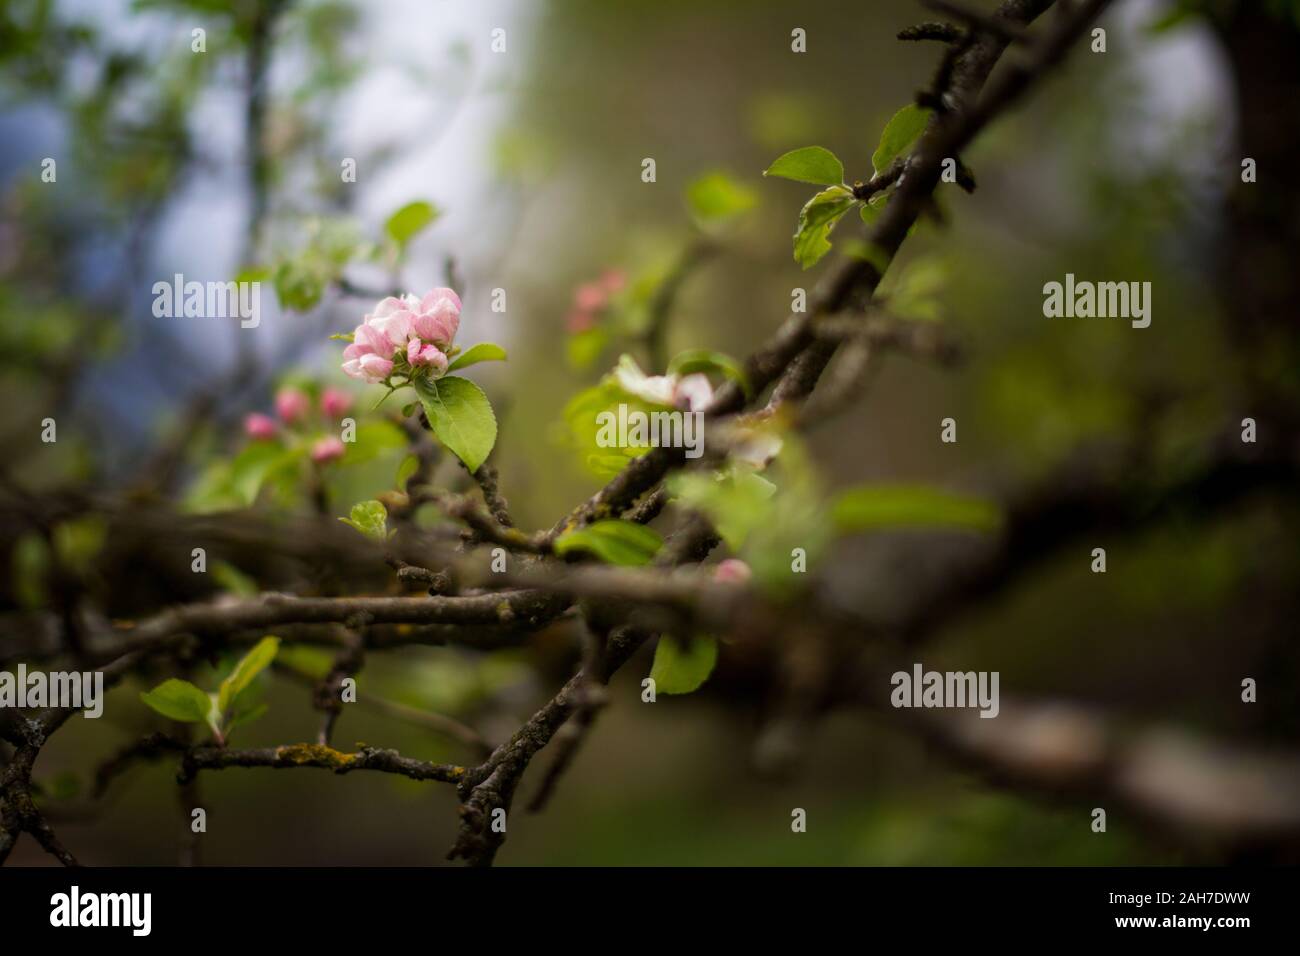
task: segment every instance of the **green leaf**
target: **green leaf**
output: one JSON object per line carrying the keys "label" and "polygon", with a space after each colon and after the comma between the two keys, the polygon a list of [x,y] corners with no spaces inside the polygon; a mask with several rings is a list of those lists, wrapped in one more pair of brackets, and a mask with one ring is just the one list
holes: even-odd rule
{"label": "green leaf", "polygon": [[581,370],[591,367],[599,358],[608,344],[610,334],[601,326],[594,326],[569,335],[566,346],[566,354],[570,367]]}
{"label": "green leaf", "polygon": [[800,212],[797,229],[794,235],[794,259],[805,269],[809,268],[821,259],[831,248],[828,236],[835,224],[855,203],[851,190],[843,186],[835,186],[813,196]]}
{"label": "green leaf", "polygon": [[669,478],[668,489],[671,495],[686,505],[703,512],[712,520],[725,543],[734,551],[740,551],[753,531],[771,524],[775,519],[776,505],[773,498],[776,489],[768,480],[747,470],[733,469],[725,474],[696,471],[676,473]]}
{"label": "green leaf", "polygon": [[220,683],[217,706],[222,715],[228,711],[236,696],[246,688],[262,670],[269,666],[276,656],[280,642],[278,637],[268,636],[263,638],[240,660],[230,675]]}
{"label": "green leaf", "polygon": [[418,456],[414,454],[410,454],[403,459],[398,468],[395,477],[395,487],[400,490],[404,489],[406,484],[414,474],[418,471],[420,464],[420,460]]}
{"label": "green leaf", "polygon": [[142,692],[139,697],[145,704],[160,714],[170,719],[182,722],[202,722],[206,720],[210,709],[210,703],[208,695],[192,683],[178,678],[170,678],[147,692]]}
{"label": "green leaf", "polygon": [[1001,522],[1001,512],[997,506],[985,500],[952,494],[922,485],[867,485],[846,490],[835,498],[831,507],[832,519],[838,530],[851,533],[892,527],[943,526],[963,528],[980,531],[995,531]]}
{"label": "green leaf", "polygon": [[393,213],[384,224],[384,231],[400,247],[405,247],[409,240],[437,219],[439,212],[431,203],[424,201],[414,201],[403,206]]}
{"label": "green leaf", "polygon": [[415,383],[415,388],[435,436],[473,472],[484,463],[495,443],[497,430],[495,417],[487,397],[477,385],[466,379],[454,376],[445,376],[436,380],[420,380]]}
{"label": "green leaf", "polygon": [[217,584],[225,591],[243,597],[255,596],[260,590],[256,581],[233,565],[225,561],[217,560],[212,565],[210,571]]}
{"label": "green leaf", "polygon": [[448,367],[448,372],[483,362],[492,361],[505,361],[507,357],[505,349],[494,343],[480,343],[472,346],[454,359]]}
{"label": "green leaf", "polygon": [[656,693],[673,694],[687,694],[699,688],[710,676],[717,662],[718,648],[716,639],[706,636],[700,636],[683,645],[669,635],[663,635],[657,643],[650,676],[655,682]]}
{"label": "green leaf", "polygon": [[765,172],[765,176],[771,175],[807,183],[830,186],[843,184],[844,172],[843,164],[831,151],[819,146],[811,146],[794,150],[777,158]]}
{"label": "green leaf", "polygon": [[897,157],[904,153],[921,134],[924,130],[932,111],[914,104],[910,104],[899,110],[890,120],[883,131],[877,148],[872,157],[873,168],[878,173],[884,172]]}
{"label": "green leaf", "polygon": [[562,556],[574,551],[587,551],[609,564],[634,566],[648,564],[662,545],[662,538],[657,532],[640,524],[622,519],[608,519],[566,532],[557,539],[554,546],[555,554]]}
{"label": "green leaf", "polygon": [[351,526],[364,535],[382,541],[387,537],[386,523],[387,513],[383,503],[377,500],[367,500],[356,504],[352,507],[348,518],[339,518],[340,521]]}
{"label": "green leaf", "polygon": [[721,224],[742,214],[755,206],[757,202],[757,194],[753,190],[721,172],[714,172],[696,180],[687,187],[686,194],[687,205],[695,218],[702,225]]}
{"label": "green leaf", "polygon": [[750,387],[742,365],[735,359],[721,352],[704,349],[692,349],[681,352],[672,359],[668,366],[667,374],[681,376],[698,372],[719,372],[739,385],[748,397],[750,393]]}
{"label": "green leaf", "polygon": [[334,658],[331,653],[319,647],[296,644],[283,646],[276,658],[281,667],[287,667],[318,681],[324,679],[333,668]]}

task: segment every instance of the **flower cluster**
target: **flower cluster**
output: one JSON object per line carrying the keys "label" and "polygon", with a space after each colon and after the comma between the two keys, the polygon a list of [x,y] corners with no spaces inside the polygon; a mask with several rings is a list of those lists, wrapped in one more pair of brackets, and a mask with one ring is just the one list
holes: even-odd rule
{"label": "flower cluster", "polygon": [[458,350],[453,347],[453,341],[458,330],[462,305],[459,296],[450,288],[435,288],[421,298],[410,294],[382,299],[353,332],[351,344],[344,351],[343,371],[349,376],[371,383],[389,383],[395,374],[404,376],[408,381],[418,376],[439,378],[447,371],[449,360]]}
{"label": "flower cluster", "polygon": [[[309,434],[313,429],[312,413],[313,401],[310,395],[298,388],[284,387],[277,392],[274,399],[276,418],[260,413],[249,414],[244,421],[244,433],[254,441],[279,441],[298,435],[311,440],[310,455],[313,461],[322,464],[336,460],[344,455],[346,447],[337,435],[325,435],[310,439]],[[319,410],[326,422],[335,423],[351,408],[353,397],[348,393],[335,387],[326,387],[319,397]]]}
{"label": "flower cluster", "polygon": [[623,289],[626,283],[626,274],[620,270],[605,270],[599,279],[579,285],[575,291],[573,305],[567,318],[566,323],[569,333],[575,333],[585,331],[596,325],[600,314],[608,307],[613,296]]}

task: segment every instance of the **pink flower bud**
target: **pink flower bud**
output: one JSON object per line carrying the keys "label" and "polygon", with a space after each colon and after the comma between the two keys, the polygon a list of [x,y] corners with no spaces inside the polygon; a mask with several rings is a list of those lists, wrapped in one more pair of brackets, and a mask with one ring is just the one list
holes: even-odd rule
{"label": "pink flower bud", "polygon": [[418,339],[412,339],[407,345],[407,360],[414,367],[429,366],[434,373],[435,377],[439,377],[446,372],[449,363],[446,355],[434,345],[424,344]]}
{"label": "pink flower bud", "polygon": [[622,290],[626,284],[626,272],[620,269],[608,269],[602,275],[600,282],[604,289],[610,294],[614,294]]}
{"label": "pink flower bud", "polygon": [[321,398],[321,408],[324,414],[331,420],[337,419],[348,411],[352,404],[353,399],[349,393],[335,387],[327,387],[323,392]]}
{"label": "pink flower bud", "polygon": [[746,562],[732,557],[719,562],[714,571],[714,580],[721,583],[743,584],[748,582],[752,576],[752,570]]}
{"label": "pink flower bud", "polygon": [[275,395],[275,406],[277,414],[281,420],[287,423],[293,423],[301,419],[310,409],[310,398],[303,392],[293,388],[283,388]]}
{"label": "pink flower bud", "polygon": [[310,453],[313,461],[320,464],[324,464],[342,457],[346,450],[344,443],[336,436],[327,436],[320,439],[313,445]]}
{"label": "pink flower bud", "polygon": [[266,415],[258,413],[251,413],[244,419],[244,432],[250,438],[256,440],[269,440],[275,438],[278,426],[274,420]]}
{"label": "pink flower bud", "polygon": [[590,312],[600,311],[607,304],[609,296],[607,291],[601,284],[592,282],[580,285],[575,292],[574,301],[575,306],[579,311]]}

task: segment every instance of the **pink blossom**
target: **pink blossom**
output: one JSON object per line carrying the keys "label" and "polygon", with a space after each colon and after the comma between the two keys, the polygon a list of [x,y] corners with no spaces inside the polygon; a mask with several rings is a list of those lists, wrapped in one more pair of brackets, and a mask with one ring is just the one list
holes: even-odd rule
{"label": "pink blossom", "polygon": [[354,341],[344,351],[343,371],[351,377],[361,379],[373,384],[383,381],[391,374],[393,367],[392,357],[396,348],[384,333],[367,324],[356,326],[354,333]]}
{"label": "pink blossom", "polygon": [[714,580],[721,583],[743,584],[748,582],[752,576],[752,570],[746,562],[735,558],[729,558],[722,561],[714,568]]}
{"label": "pink blossom", "polygon": [[626,284],[626,273],[620,269],[608,269],[603,274],[599,281],[603,288],[610,294],[614,294],[622,290]]}
{"label": "pink blossom", "polygon": [[435,288],[427,293],[418,303],[412,319],[412,334],[444,351],[450,347],[458,330],[461,307],[461,302],[457,294],[449,288]]}
{"label": "pink blossom", "polygon": [[437,378],[446,372],[448,365],[448,358],[441,350],[434,345],[422,343],[419,339],[411,339],[407,346],[406,352],[408,361],[413,367],[428,366],[432,369]]}
{"label": "pink blossom", "polygon": [[321,409],[326,416],[331,419],[337,419],[348,411],[352,404],[353,399],[349,393],[335,387],[327,387],[323,392],[321,398]]}
{"label": "pink blossom", "polygon": [[574,299],[575,306],[579,311],[588,312],[594,312],[603,309],[608,302],[609,294],[601,284],[594,282],[589,282],[579,286],[575,292]]}
{"label": "pink blossom", "polygon": [[[410,294],[400,297],[386,297],[378,303],[373,311],[365,316],[363,324],[388,340],[394,350],[404,347],[406,340],[410,337],[413,313],[418,306],[418,301]],[[377,351],[382,353],[382,349],[377,347]]]}
{"label": "pink blossom", "polygon": [[343,456],[346,450],[344,443],[336,436],[326,436],[315,442],[310,453],[313,461],[322,464],[335,460]]}
{"label": "pink blossom", "polygon": [[260,413],[251,413],[244,419],[244,432],[250,438],[256,440],[270,440],[276,436],[278,426],[274,420],[268,416]]}
{"label": "pink blossom", "polygon": [[311,403],[309,397],[303,392],[294,388],[287,387],[279,390],[275,397],[275,406],[277,414],[281,420],[287,423],[293,423],[301,419],[309,411]]}

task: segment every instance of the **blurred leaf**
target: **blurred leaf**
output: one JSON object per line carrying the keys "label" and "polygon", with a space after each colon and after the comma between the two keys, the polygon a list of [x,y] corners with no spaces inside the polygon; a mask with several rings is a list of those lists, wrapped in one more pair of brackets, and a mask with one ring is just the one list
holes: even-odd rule
{"label": "blurred leaf", "polygon": [[723,473],[679,472],[671,476],[668,482],[668,491],[683,503],[706,514],[713,522],[724,542],[734,551],[740,551],[753,530],[770,523],[774,518],[775,506],[773,499],[776,489],[772,483],[748,470],[735,468]]}
{"label": "blurred leaf", "polygon": [[414,201],[401,207],[389,217],[384,226],[385,233],[396,242],[399,248],[404,248],[409,240],[431,224],[438,218],[439,212],[433,204],[425,201]]}
{"label": "blurred leaf", "polygon": [[721,224],[734,218],[753,208],[757,202],[757,194],[751,189],[722,172],[714,172],[695,180],[687,187],[686,198],[689,209],[698,222],[703,225]]}
{"label": "blurred leaf", "polygon": [[257,595],[260,589],[256,581],[228,562],[219,560],[212,563],[210,570],[214,580],[222,590],[243,597],[249,597]]}
{"label": "blurred leaf", "polygon": [[402,490],[411,477],[418,471],[420,464],[420,460],[418,456],[413,453],[404,457],[397,470],[395,477],[395,487]]}
{"label": "blurred leaf", "polygon": [[340,521],[351,526],[364,535],[382,541],[386,539],[387,535],[386,525],[387,513],[383,504],[376,500],[369,500],[355,504],[350,510],[349,518],[339,518]]}
{"label": "blurred leaf", "polygon": [[14,591],[22,606],[29,609],[43,608],[48,605],[47,577],[51,564],[49,547],[44,537],[35,531],[22,534],[14,543],[11,555]]}
{"label": "blurred leaf", "polygon": [[209,696],[190,682],[176,678],[171,678],[149,691],[140,693],[140,697],[143,702],[158,713],[170,719],[182,722],[202,722],[207,719],[210,708]]}
{"label": "blurred leaf", "polygon": [[830,186],[843,184],[844,172],[843,164],[831,151],[819,146],[810,146],[788,152],[776,159],[763,174],[767,176],[777,176],[801,182]]}
{"label": "blurred leaf", "polygon": [[472,346],[454,359],[448,367],[448,372],[483,362],[492,361],[507,361],[506,349],[494,343],[479,343]]}
{"label": "blurred leaf", "polygon": [[334,661],[333,655],[323,648],[300,644],[282,646],[276,658],[278,666],[285,667],[320,681],[329,674],[333,667]]}
{"label": "blurred leaf", "polygon": [[107,526],[103,518],[92,514],[59,523],[54,529],[52,537],[56,554],[62,564],[81,576],[88,573],[106,541]]}
{"label": "blurred leaf", "polygon": [[593,554],[606,563],[631,566],[648,564],[662,545],[662,538],[657,532],[643,525],[621,519],[610,519],[596,522],[590,525],[565,532],[556,541],[554,547],[555,553],[560,556],[576,551],[583,551]]}
{"label": "blurred leaf", "polygon": [[236,696],[246,689],[256,676],[272,663],[277,653],[280,642],[278,637],[268,636],[263,638],[240,660],[233,671],[220,685],[218,695],[218,708],[223,715],[228,711]]}
{"label": "blurred leaf", "polygon": [[695,691],[709,678],[716,664],[718,653],[718,645],[716,639],[705,635],[680,644],[673,636],[664,634],[657,642],[650,676],[655,682],[656,693],[673,694],[686,694]]}
{"label": "blurred leaf", "polygon": [[817,194],[805,204],[800,213],[797,227],[793,240],[795,260],[805,269],[809,268],[821,259],[832,248],[828,238],[831,230],[838,221],[855,203],[851,190],[843,186],[835,186]]}
{"label": "blurred leaf", "polygon": [[909,104],[901,109],[891,118],[882,132],[878,146],[872,157],[873,167],[877,174],[884,172],[894,160],[906,151],[924,130],[932,111],[914,104]]}
{"label": "blurred leaf", "polygon": [[476,384],[466,379],[454,376],[445,376],[436,380],[419,380],[414,387],[423,406],[431,428],[436,437],[463,462],[471,473],[478,470],[490,453],[496,441],[497,424],[488,398]]}
{"label": "blurred leaf", "polygon": [[571,334],[567,340],[566,353],[570,366],[579,370],[589,368],[596,363],[606,348],[609,338],[608,333],[601,327],[595,326]]}
{"label": "blurred leaf", "polygon": [[838,530],[851,533],[899,526],[950,526],[982,531],[995,531],[1001,523],[1001,512],[997,506],[985,500],[952,494],[922,485],[866,485],[846,490],[835,497],[831,507],[832,519]]}

